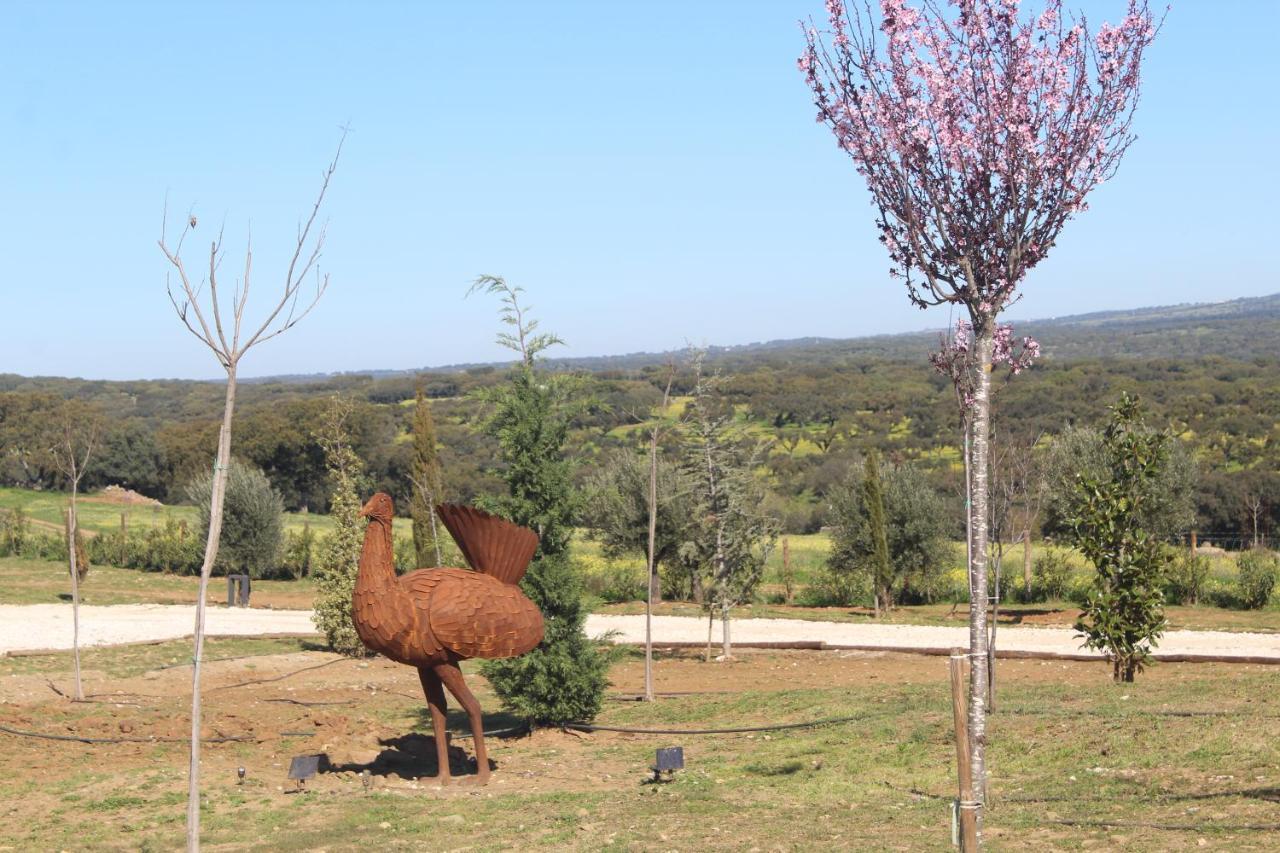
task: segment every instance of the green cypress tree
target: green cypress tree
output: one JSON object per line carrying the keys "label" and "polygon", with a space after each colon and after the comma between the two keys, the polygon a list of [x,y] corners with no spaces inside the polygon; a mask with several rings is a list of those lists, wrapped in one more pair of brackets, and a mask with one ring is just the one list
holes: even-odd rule
{"label": "green cypress tree", "polygon": [[363,465],[351,446],[346,422],[351,410],[351,404],[335,396],[324,415],[322,425],[316,437],[324,452],[332,489],[330,514],[334,529],[321,546],[316,565],[317,593],[314,619],[332,650],[350,656],[362,656],[368,653],[356,632],[352,617],[351,606],[364,532],[359,516],[360,504],[358,489]]}
{"label": "green cypress tree", "polygon": [[886,517],[878,460],[874,452],[866,455],[864,467],[863,494],[868,517],[868,531],[871,546],[869,558],[874,587],[876,616],[886,612],[892,607],[892,587],[894,575],[889,553]]}
{"label": "green cypress tree", "polygon": [[411,477],[414,486],[410,508],[417,567],[436,567],[442,565],[439,537],[440,528],[434,507],[442,501],[442,481],[434,421],[429,401],[420,386],[416,392],[415,411],[412,428],[413,450]]}
{"label": "green cypress tree", "polygon": [[481,501],[485,508],[539,533],[540,546],[520,586],[540,608],[546,621],[544,639],[535,649],[521,657],[484,662],[482,671],[508,710],[538,724],[553,724],[593,718],[601,708],[610,658],[605,649],[585,635],[586,612],[582,605],[582,581],[569,556],[572,525],[578,503],[564,449],[572,419],[584,406],[582,381],[572,376],[546,374],[535,369],[535,358],[543,349],[562,342],[552,334],[533,335],[537,322],[525,317],[526,308],[519,304],[520,288],[508,286],[502,278],[484,276],[472,288],[501,296],[503,303],[502,320],[516,330],[499,336],[499,342],[521,354],[508,382],[487,390],[483,398],[491,407],[484,429],[497,440],[508,495]]}

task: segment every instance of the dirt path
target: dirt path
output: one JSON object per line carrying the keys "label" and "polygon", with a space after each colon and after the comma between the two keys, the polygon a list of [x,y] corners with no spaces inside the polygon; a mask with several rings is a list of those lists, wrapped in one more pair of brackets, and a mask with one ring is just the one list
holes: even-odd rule
{"label": "dirt path", "polygon": [[[819,622],[781,619],[743,619],[732,622],[732,636],[736,643],[809,641],[848,647],[893,650],[935,650],[967,646],[967,628],[958,627]],[[82,645],[104,645],[183,637],[193,632],[194,607],[171,605],[122,605],[106,607],[89,605],[81,608]],[[71,605],[0,605],[0,654],[19,650],[71,648],[72,639]],[[1280,663],[1280,634],[1203,631],[1172,631],[1165,634],[1157,651],[1161,655],[1207,655],[1240,660],[1270,659]],[[314,632],[310,611],[210,607],[207,618],[208,634],[219,635],[305,634]],[[1001,627],[997,638],[1000,650],[1070,656],[1081,656],[1080,641],[1066,628]],[[705,643],[707,635],[707,622],[693,617],[659,616],[653,618],[653,632],[656,643]],[[616,641],[635,643],[644,641],[643,616],[590,615],[586,629],[591,636],[616,631]],[[721,627],[716,623],[712,641],[719,643]]]}

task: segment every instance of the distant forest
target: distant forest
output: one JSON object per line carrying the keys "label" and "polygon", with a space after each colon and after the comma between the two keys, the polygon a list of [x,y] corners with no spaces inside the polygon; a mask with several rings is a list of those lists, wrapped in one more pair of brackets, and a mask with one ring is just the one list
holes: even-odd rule
{"label": "distant forest", "polygon": [[[1280,295],[1215,304],[1113,312],[1015,325],[1017,333],[1037,336],[1045,355],[1034,369],[1000,386],[996,403],[995,442],[1020,449],[1048,440],[1070,425],[1100,426],[1123,390],[1142,397],[1151,423],[1170,427],[1191,449],[1199,468],[1196,498],[1201,535],[1229,541],[1249,535],[1253,519],[1245,504],[1260,501],[1260,523],[1268,534],[1280,527]],[[891,462],[913,461],[926,469],[943,495],[959,502],[959,428],[955,399],[947,380],[933,372],[925,356],[938,345],[938,332],[845,340],[808,339],[712,349],[707,362],[725,375],[725,390],[754,440],[772,442],[760,471],[772,510],[790,531],[814,530],[825,522],[827,494],[854,469],[860,455],[873,448]],[[313,435],[328,397],[341,394],[355,402],[352,425],[355,448],[368,466],[367,490],[382,489],[407,502],[412,404],[419,386],[433,402],[448,500],[463,501],[499,489],[492,441],[474,428],[481,405],[473,393],[505,376],[504,365],[467,365],[448,368],[256,380],[242,384],[233,445],[235,455],[263,469],[289,508],[325,512],[328,492],[321,451]],[[58,489],[55,471],[37,453],[42,419],[65,399],[82,400],[102,411],[106,424],[103,441],[85,484],[90,489],[115,483],[167,502],[179,502],[185,483],[211,464],[223,396],[220,383],[164,380],[116,382],[0,375],[0,485]],[[643,435],[636,427],[650,417],[661,400],[668,359],[680,366],[673,389],[678,405],[693,381],[682,353],[548,360],[543,369],[588,374],[594,403],[577,422],[571,447],[583,479],[603,453],[642,448]]]}

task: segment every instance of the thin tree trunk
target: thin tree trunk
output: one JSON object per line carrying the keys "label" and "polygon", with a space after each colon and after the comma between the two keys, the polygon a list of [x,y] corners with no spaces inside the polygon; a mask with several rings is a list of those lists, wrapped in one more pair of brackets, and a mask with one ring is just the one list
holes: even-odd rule
{"label": "thin tree trunk", "polygon": [[[993,332],[989,322],[983,322],[976,331],[977,357],[971,432],[972,450],[970,500],[972,507],[970,566],[970,702],[968,723],[972,772],[976,799],[985,804],[986,784],[985,758],[987,702],[989,685],[988,666],[987,583],[989,512],[989,451],[991,388],[990,376],[993,348]],[[981,840],[984,809],[980,806],[977,811],[978,834]]]}
{"label": "thin tree trunk", "polygon": [[429,506],[429,515],[431,526],[433,543],[435,555],[435,566],[439,567],[443,565],[437,523],[437,517],[435,507],[434,495],[433,494]]}
{"label": "thin tree trunk", "polygon": [[209,527],[200,577],[194,633],[191,727],[187,820],[187,849],[192,853],[199,850],[200,815],[199,808],[199,788],[201,717],[201,670],[204,640],[206,601],[209,580],[217,556],[223,519],[224,498],[230,460],[231,430],[236,390],[236,363],[225,365],[227,376],[223,422],[220,430],[211,488]]}
{"label": "thin tree trunk", "polygon": [[645,701],[653,701],[652,658],[652,612],[658,588],[657,577],[657,565],[655,557],[657,502],[657,445],[658,431],[656,425],[651,432],[650,453],[648,524],[648,588],[645,609],[645,654],[644,679]]}
{"label": "thin tree trunk", "polygon": [[80,603],[79,582],[79,570],[76,549],[77,515],[77,481],[73,478],[70,502],[67,511],[67,530],[72,591],[73,615],[73,642],[75,697],[77,701],[83,701],[84,697],[82,684],[79,633],[79,607]]}
{"label": "thin tree trunk", "polygon": [[727,661],[732,657],[731,642],[730,619],[730,607],[726,598],[721,600],[721,611],[723,635],[722,642],[722,654]]}
{"label": "thin tree trunk", "polygon": [[1029,529],[1023,531],[1023,569],[1024,591],[1027,602],[1031,600],[1032,590],[1032,555],[1031,534]]}
{"label": "thin tree trunk", "polygon": [[708,616],[708,628],[706,649],[705,656],[705,662],[711,662],[712,657],[711,654],[713,628],[714,624],[714,611],[710,606],[707,608]]}

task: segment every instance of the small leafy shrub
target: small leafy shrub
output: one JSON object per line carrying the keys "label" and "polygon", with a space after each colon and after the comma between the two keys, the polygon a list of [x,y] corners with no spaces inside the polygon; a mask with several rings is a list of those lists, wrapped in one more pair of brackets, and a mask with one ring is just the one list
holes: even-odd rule
{"label": "small leafy shrub", "polygon": [[65,563],[68,559],[66,539],[61,535],[38,532],[26,535],[22,541],[21,546],[15,555],[26,559],[53,560]]}
{"label": "small leafy shrub", "polygon": [[1066,552],[1052,547],[1037,556],[1033,565],[1033,578],[1032,587],[1033,597],[1038,601],[1066,599],[1071,591],[1072,571]]}
{"label": "small leafy shrub", "polygon": [[1212,606],[1226,608],[1235,608],[1240,606],[1240,601],[1238,585],[1234,582],[1220,577],[1210,576],[1203,584],[1201,592],[1201,600]]}
{"label": "small leafy shrub", "polygon": [[133,569],[189,575],[198,573],[203,557],[204,540],[191,531],[185,522],[167,517],[163,525],[144,528],[134,527],[127,530],[112,530],[87,540],[89,556],[93,562]]}
{"label": "small leafy shrub", "polygon": [[1204,587],[1210,572],[1210,562],[1208,557],[1203,555],[1192,556],[1188,551],[1181,551],[1166,566],[1164,591],[1166,602],[1173,604],[1198,604],[1204,592]]}
{"label": "small leafy shrub", "polygon": [[[237,460],[233,460],[227,477],[222,526],[216,565],[220,571],[228,573],[246,573],[255,579],[269,577],[279,571],[279,557],[282,540],[283,502],[261,470]],[[200,511],[200,528],[202,541],[208,534],[212,471],[193,479],[186,489],[186,497]]]}
{"label": "small leafy shrub", "polygon": [[825,572],[797,596],[797,602],[803,606],[820,607],[844,607],[870,603],[872,594],[870,577],[860,574]]}
{"label": "small leafy shrub", "polygon": [[419,568],[418,561],[418,554],[413,537],[396,537],[393,544],[393,559],[397,574],[404,574]]}
{"label": "small leafy shrub", "polygon": [[25,514],[21,508],[9,509],[0,509],[0,556],[11,556],[21,554],[26,541],[30,536],[30,524]]}
{"label": "small leafy shrub", "polygon": [[311,574],[316,553],[316,535],[307,524],[301,532],[286,531],[281,563],[282,570],[293,579],[303,578]]}
{"label": "small leafy shrub", "polygon": [[610,564],[586,577],[585,584],[587,591],[607,603],[614,604],[644,600],[647,594],[647,584],[643,568],[617,564]]}
{"label": "small leafy shrub", "polygon": [[1246,609],[1258,609],[1266,606],[1270,599],[1280,572],[1280,561],[1275,554],[1262,549],[1253,549],[1240,555],[1237,562],[1239,571],[1238,582],[1240,605]]}

